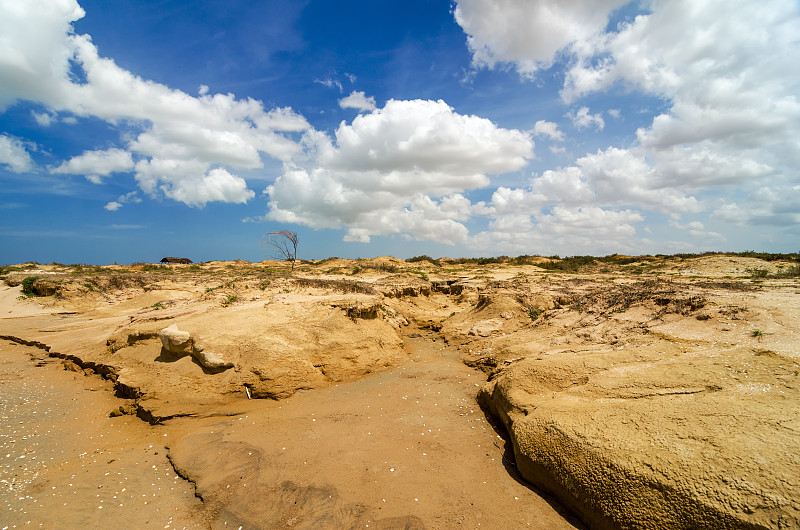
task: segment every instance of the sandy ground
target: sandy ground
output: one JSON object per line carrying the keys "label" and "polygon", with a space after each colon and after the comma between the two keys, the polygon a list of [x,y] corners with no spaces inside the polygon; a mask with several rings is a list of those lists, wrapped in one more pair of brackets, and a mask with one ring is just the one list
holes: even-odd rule
{"label": "sandy ground", "polygon": [[[407,340],[408,362],[400,367],[361,380],[297,394],[283,401],[255,400],[228,403],[230,418],[180,419],[154,428],[129,415],[109,419],[105,413],[125,402],[112,397],[108,382],[62,370],[57,362],[37,367],[29,356],[41,357],[40,350],[5,341],[0,344],[3,430],[0,475],[3,521],[10,527],[100,527],[137,521],[137,527],[168,528],[370,527],[387,528],[450,528],[461,525],[470,528],[581,528],[580,524],[551,498],[525,484],[515,472],[506,444],[489,423],[473,399],[483,375],[459,362],[459,352],[431,331],[421,330]],[[194,497],[195,485],[180,478],[166,457],[167,449],[176,468],[192,477],[205,504]]]}
{"label": "sandy ground", "polygon": [[0,516],[1,528],[131,528],[131,521],[139,528],[206,528],[207,524],[201,513],[202,503],[194,497],[194,487],[176,475],[168,459],[165,444],[169,443],[169,435],[165,430],[152,427],[131,416],[109,418],[107,413],[120,405],[120,400],[113,397],[109,384],[99,378],[62,370],[60,363],[44,362],[40,367],[32,362],[31,354],[38,355],[38,350],[1,340],[0,345]]}
{"label": "sandy ground", "polygon": [[[191,431],[171,448],[176,466],[199,478],[200,493],[226,508],[216,523],[243,524],[254,529],[265,515],[277,526],[323,527],[452,528],[461,525],[470,528],[574,528],[556,503],[522,483],[504,457],[505,445],[475,403],[474,396],[482,377],[458,361],[457,352],[429,331],[407,341],[409,359],[403,366],[360,380],[315,391],[301,392],[281,402],[249,401],[247,411],[231,419],[183,420],[174,427]],[[218,455],[212,450],[222,443],[230,449]],[[248,492],[265,491],[265,497],[255,498]]]}
{"label": "sandy ground", "polygon": [[[116,267],[38,266],[11,273],[0,287],[0,334],[29,345],[0,339],[0,529],[30,527],[245,528],[583,528],[582,523],[554,498],[527,483],[516,469],[515,451],[505,429],[478,407],[476,397],[489,378],[511,373],[538,360],[600,354],[598,367],[611,368],[629,352],[649,362],[678,356],[713,357],[741,351],[788,366],[786,374],[757,381],[762,385],[794,385],[800,322],[797,279],[752,279],[754,269],[774,276],[792,264],[739,257],[715,256],[692,259],[645,260],[631,265],[599,264],[579,274],[547,272],[530,264],[405,263],[392,258],[303,264],[291,275],[283,264],[213,263],[142,271]],[[176,355],[163,348],[157,333],[172,324],[190,332],[196,345]],[[58,295],[24,299],[16,282],[35,273],[57,288]],[[196,355],[201,338],[204,349],[235,365],[220,371],[203,366]],[[521,378],[505,399],[510,403],[545,384]],[[579,376],[564,387],[578,389],[588,378]],[[749,365],[737,370],[731,376],[747,378]],[[127,415],[108,417],[121,406]],[[248,394],[281,399],[248,399]]]}

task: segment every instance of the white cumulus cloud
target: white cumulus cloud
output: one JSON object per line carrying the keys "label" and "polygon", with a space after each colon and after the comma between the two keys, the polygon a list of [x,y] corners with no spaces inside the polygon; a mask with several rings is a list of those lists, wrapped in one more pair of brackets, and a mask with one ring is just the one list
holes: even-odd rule
{"label": "white cumulus cloud", "polygon": [[[596,207],[578,207],[556,206],[548,210],[533,208],[525,196],[512,190],[501,189],[495,195],[506,194],[511,203],[505,203],[506,207],[526,205],[528,209],[512,209],[494,219],[487,230],[470,237],[468,244],[473,248],[481,250],[494,249],[507,252],[545,255],[560,252],[565,254],[610,253],[625,249],[636,233],[635,224],[644,220],[643,216],[635,210],[619,210]],[[496,196],[494,203],[499,204]]]}
{"label": "white cumulus cloud", "polygon": [[35,111],[31,111],[31,115],[38,124],[44,127],[48,127],[52,124],[57,121],[57,116],[46,113],[36,113]]}
{"label": "white cumulus cloud", "polygon": [[490,184],[488,174],[500,174],[521,169],[533,155],[533,142],[525,132],[499,128],[487,119],[459,114],[442,101],[418,100],[403,101],[389,100],[383,108],[356,117],[350,125],[343,122],[335,132],[335,141],[321,133],[306,134],[306,143],[314,158],[304,167],[288,163],[283,174],[264,191],[269,195],[269,219],[302,224],[317,228],[347,227],[346,241],[368,241],[372,235],[407,234],[419,239],[430,239],[445,243],[454,243],[466,240],[468,231],[463,222],[471,216],[475,207],[461,193]]}
{"label": "white cumulus cloud", "polygon": [[605,123],[602,117],[602,113],[590,114],[588,107],[582,107],[576,111],[572,110],[565,115],[565,116],[569,118],[577,129],[584,129],[592,127],[599,131],[603,129],[605,125]]}
{"label": "white cumulus cloud", "polygon": [[81,155],[74,157],[58,166],[50,169],[50,173],[65,174],[81,174],[94,183],[102,183],[101,177],[105,177],[115,172],[125,172],[134,169],[134,163],[131,153],[121,149],[113,148],[106,150],[86,151]]}
{"label": "white cumulus cloud", "polygon": [[556,59],[557,54],[574,43],[587,40],[603,32],[612,11],[626,4],[630,0],[457,0],[453,16],[466,33],[469,47],[473,54],[474,66],[493,68],[496,64],[513,63],[520,73],[526,76],[533,76],[538,70],[550,67]]}
{"label": "white cumulus cloud", "polygon": [[376,106],[374,97],[366,97],[364,91],[354,91],[346,97],[339,100],[339,104],[341,108],[353,108],[362,111],[371,111],[376,109]]}
{"label": "white cumulus cloud", "polygon": [[[664,110],[636,132],[635,141],[582,156],[568,167],[545,171],[517,193],[535,208],[557,205],[573,208],[616,208],[621,206],[671,214],[674,219],[684,214],[712,211],[713,219],[741,223],[789,226],[799,221],[800,212],[786,197],[796,197],[797,168],[800,163],[800,70],[796,65],[800,52],[800,4],[791,0],[770,0],[756,3],[745,0],[647,0],[642,2],[527,0],[456,0],[455,18],[467,34],[474,64],[482,68],[511,63],[524,78],[558,62],[567,68],[561,98],[568,106],[588,95],[609,92],[637,92],[664,101]],[[585,105],[566,113],[577,129],[604,129],[602,113],[592,114]],[[701,220],[679,225],[694,237],[720,241],[725,235],[705,229]],[[606,27],[611,13],[626,4],[640,13],[614,27]],[[496,219],[496,224],[520,222],[519,212],[507,212],[509,221]],[[620,118],[619,109],[607,109],[609,117]]]}
{"label": "white cumulus cloud", "polygon": [[532,133],[536,136],[545,136],[555,141],[564,141],[564,136],[563,132],[559,130],[557,123],[543,120],[538,120],[535,124]]}
{"label": "white cumulus cloud", "polygon": [[[140,182],[159,181],[163,185],[146,189],[148,193],[163,192],[167,197],[194,205],[201,205],[211,200],[241,202],[254,194],[246,188],[246,182],[228,170],[250,170],[263,167],[262,155],[286,161],[301,151],[301,146],[290,135],[309,129],[306,119],[287,108],[265,109],[260,101],[236,98],[233,94],[211,94],[202,86],[199,98],[141,78],[117,66],[113,60],[101,57],[90,36],[74,34],[71,24],[85,15],[75,0],[32,0],[24,2],[0,0],[0,32],[4,37],[0,42],[0,108],[21,99],[43,104],[53,111],[70,113],[76,116],[101,118],[113,125],[123,121],[141,130],[129,144],[128,150],[147,161],[148,174],[136,176]],[[174,181],[171,172],[156,174],[154,168],[187,165],[201,168]],[[77,69],[85,78],[85,82],[74,82],[72,73]],[[191,192],[192,186],[202,191]]]}

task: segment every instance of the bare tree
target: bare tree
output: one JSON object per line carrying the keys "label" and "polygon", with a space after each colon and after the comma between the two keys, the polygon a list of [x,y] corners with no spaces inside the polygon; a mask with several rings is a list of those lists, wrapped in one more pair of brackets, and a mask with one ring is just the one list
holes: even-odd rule
{"label": "bare tree", "polygon": [[291,262],[291,269],[293,273],[297,253],[298,237],[294,231],[282,230],[268,233],[262,237],[261,244],[272,248],[273,258]]}

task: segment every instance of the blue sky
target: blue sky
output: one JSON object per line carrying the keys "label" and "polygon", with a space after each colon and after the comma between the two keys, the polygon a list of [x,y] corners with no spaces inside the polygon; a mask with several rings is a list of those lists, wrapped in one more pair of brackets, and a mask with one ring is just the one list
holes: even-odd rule
{"label": "blue sky", "polygon": [[733,250],[797,251],[800,246],[800,70],[800,14],[797,1],[575,0],[339,1],[155,1],[0,0],[0,262],[130,263],[177,255],[199,260],[269,258],[258,242],[266,232],[288,228],[299,233],[301,258],[434,255],[443,256],[627,254]]}

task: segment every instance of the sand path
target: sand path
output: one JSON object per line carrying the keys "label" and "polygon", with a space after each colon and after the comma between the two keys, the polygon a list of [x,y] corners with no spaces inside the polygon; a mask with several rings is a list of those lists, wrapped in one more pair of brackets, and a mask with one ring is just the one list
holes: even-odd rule
{"label": "sand path", "polygon": [[[120,404],[103,380],[63,371],[56,363],[37,368],[25,352],[42,352],[5,341],[0,344],[0,375],[3,436],[0,440],[0,508],[5,526],[124,526],[134,521],[137,527],[170,528],[453,528],[574,528],[580,525],[558,506],[518,480],[513,465],[503,456],[507,448],[475,403],[475,393],[485,376],[459,362],[459,352],[437,334],[422,330],[407,330],[408,362],[395,369],[324,389],[303,392],[279,402],[265,400],[237,401],[218,412],[232,416],[176,419],[154,428],[132,417],[107,418],[108,412]],[[193,482],[204,503],[193,497]],[[176,469],[191,482],[178,478]]]}
{"label": "sand path", "polygon": [[575,528],[558,512],[559,508],[514,478],[514,466],[503,460],[504,444],[475,403],[475,393],[484,376],[460,363],[457,350],[432,332],[418,331],[405,339],[410,361],[400,367],[353,382],[302,393],[280,402],[250,401],[233,407],[248,406],[244,414],[226,419],[174,420],[168,428],[187,431],[169,450],[176,467],[195,481],[208,508],[215,511],[217,527],[386,528],[452,528],[460,525],[472,528]]}

